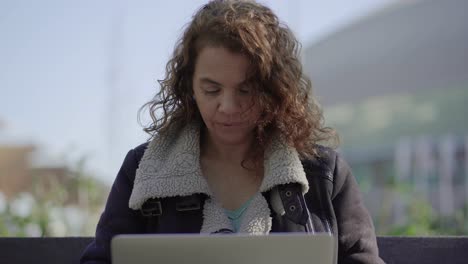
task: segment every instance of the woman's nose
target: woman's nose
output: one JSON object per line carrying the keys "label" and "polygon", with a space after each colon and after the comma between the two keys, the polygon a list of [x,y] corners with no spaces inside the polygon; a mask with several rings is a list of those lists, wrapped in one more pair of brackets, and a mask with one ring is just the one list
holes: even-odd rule
{"label": "woman's nose", "polygon": [[220,100],[219,104],[218,111],[228,115],[237,114],[241,112],[241,107],[236,97],[232,95],[224,95]]}

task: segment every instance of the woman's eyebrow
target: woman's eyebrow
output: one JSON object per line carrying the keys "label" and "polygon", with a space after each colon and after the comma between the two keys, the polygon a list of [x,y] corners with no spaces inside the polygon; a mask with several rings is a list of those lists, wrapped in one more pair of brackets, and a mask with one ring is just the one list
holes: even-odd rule
{"label": "woman's eyebrow", "polygon": [[200,80],[201,83],[205,83],[212,84],[218,86],[222,86],[222,84],[211,79],[207,77],[202,77]]}
{"label": "woman's eyebrow", "polygon": [[[204,77],[200,78],[200,80],[201,83],[206,83],[211,84],[222,87],[223,85],[220,83],[216,81],[211,79],[208,77]],[[241,82],[236,86],[239,87],[243,86],[249,83],[247,80],[245,80]]]}

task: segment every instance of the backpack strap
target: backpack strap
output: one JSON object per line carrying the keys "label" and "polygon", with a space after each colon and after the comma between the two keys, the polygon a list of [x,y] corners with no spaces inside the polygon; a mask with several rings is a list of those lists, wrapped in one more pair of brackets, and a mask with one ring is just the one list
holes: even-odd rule
{"label": "backpack strap", "polygon": [[312,223],[309,210],[308,210],[306,202],[302,194],[302,190],[300,185],[295,183],[287,184],[276,186],[271,190],[269,198],[272,211],[279,217],[283,218],[285,222],[289,222],[302,227],[306,233],[315,233],[314,227]]}

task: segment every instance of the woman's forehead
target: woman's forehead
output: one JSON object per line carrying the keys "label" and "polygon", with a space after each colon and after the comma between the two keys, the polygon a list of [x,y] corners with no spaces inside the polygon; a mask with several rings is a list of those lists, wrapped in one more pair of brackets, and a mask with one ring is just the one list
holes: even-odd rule
{"label": "woman's forehead", "polygon": [[239,84],[245,81],[248,74],[249,66],[249,59],[243,54],[234,52],[222,47],[207,47],[202,49],[195,64],[195,71],[194,76],[198,81],[202,81],[206,83],[219,84],[228,83],[232,84],[233,83]]}

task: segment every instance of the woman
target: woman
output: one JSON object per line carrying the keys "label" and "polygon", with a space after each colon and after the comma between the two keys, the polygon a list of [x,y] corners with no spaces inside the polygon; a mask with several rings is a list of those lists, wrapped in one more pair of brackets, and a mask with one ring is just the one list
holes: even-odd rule
{"label": "woman", "polygon": [[152,135],[150,142],[129,151],[114,183],[104,211],[98,224],[95,239],[86,249],[81,259],[81,263],[110,263],[110,240],[115,234],[130,233],[227,233],[268,234],[272,232],[328,232],[336,238],[338,263],[384,263],[379,257],[372,220],[363,204],[357,184],[347,165],[333,149],[320,146],[318,142],[333,141],[336,137],[332,129],[324,127],[322,114],[311,93],[311,82],[304,76],[299,59],[299,44],[289,29],[281,24],[269,8],[251,1],[211,1],[196,13],[181,38],[167,67],[166,78],[160,82],[162,88],[155,99],[148,103],[153,123],[144,130]]}

